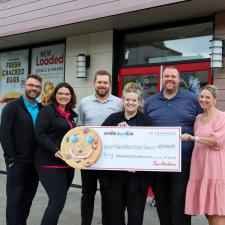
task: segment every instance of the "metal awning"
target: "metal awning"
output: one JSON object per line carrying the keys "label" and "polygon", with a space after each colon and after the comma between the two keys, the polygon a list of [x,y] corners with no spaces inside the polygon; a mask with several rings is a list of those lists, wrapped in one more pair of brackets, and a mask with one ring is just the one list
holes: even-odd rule
{"label": "metal awning", "polygon": [[26,33],[4,37],[0,38],[0,50],[22,46],[30,45],[40,43],[59,40],[64,39],[71,36],[97,32],[115,29],[120,30],[160,24],[172,22],[178,22],[184,20],[192,19],[209,16],[213,16],[217,12],[225,11],[225,0],[192,0],[174,4],[142,10],[137,11],[103,18],[62,26],[41,30]]}

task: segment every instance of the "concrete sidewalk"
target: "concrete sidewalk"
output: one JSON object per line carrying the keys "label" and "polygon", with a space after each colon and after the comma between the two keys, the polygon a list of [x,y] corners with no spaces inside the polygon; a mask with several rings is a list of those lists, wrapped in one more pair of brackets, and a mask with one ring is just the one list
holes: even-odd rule
{"label": "concrete sidewalk", "polygon": [[[79,188],[75,188],[71,187],[68,193],[67,202],[62,214],[61,213],[60,219],[58,225],[80,225],[80,205],[81,191]],[[35,197],[27,225],[39,225],[45,208],[47,204],[47,197],[45,192],[43,188],[39,185],[38,191]],[[0,211],[0,225],[6,225],[5,218],[5,211],[6,199],[5,194],[6,174],[0,174],[0,200],[1,204]],[[144,225],[159,225],[157,213],[155,207],[151,207],[150,205],[146,203],[146,206],[144,220]],[[95,209],[93,221],[92,225],[97,225],[101,224],[100,197],[99,191],[96,196]],[[193,217],[192,221],[192,225],[208,225],[207,221],[205,217],[201,217]]]}

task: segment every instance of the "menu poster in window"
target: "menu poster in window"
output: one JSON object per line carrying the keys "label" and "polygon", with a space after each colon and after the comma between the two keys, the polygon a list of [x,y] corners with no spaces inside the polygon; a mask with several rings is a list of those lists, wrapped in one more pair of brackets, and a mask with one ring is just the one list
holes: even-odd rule
{"label": "menu poster in window", "polygon": [[23,86],[28,75],[28,55],[29,53],[27,49],[25,50],[12,51],[8,52],[0,53],[0,115],[2,110],[2,109],[6,104],[9,101],[16,98],[19,98],[20,96],[23,92]]}
{"label": "menu poster in window", "polygon": [[59,83],[64,81],[64,65],[65,59],[64,57],[65,47],[64,43],[59,45],[54,45],[41,47],[32,49],[32,58],[31,69],[32,73],[40,75],[42,77],[43,89],[40,101],[44,104],[48,104],[49,102],[49,98],[51,95],[53,91],[55,86]]}

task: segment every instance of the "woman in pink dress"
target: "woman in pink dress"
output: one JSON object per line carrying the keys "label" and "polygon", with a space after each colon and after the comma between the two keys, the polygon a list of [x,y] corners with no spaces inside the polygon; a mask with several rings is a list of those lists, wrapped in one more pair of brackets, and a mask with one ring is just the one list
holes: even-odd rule
{"label": "woman in pink dress", "polygon": [[200,104],[204,112],[197,116],[194,127],[194,136],[187,134],[182,134],[182,139],[185,141],[195,141],[195,144],[192,156],[190,175],[186,193],[186,198],[185,213],[191,215],[202,215],[206,214],[208,217],[209,225],[225,225],[225,112],[220,111],[215,107],[217,94],[217,88],[213,85],[206,85],[201,91],[199,98]]}

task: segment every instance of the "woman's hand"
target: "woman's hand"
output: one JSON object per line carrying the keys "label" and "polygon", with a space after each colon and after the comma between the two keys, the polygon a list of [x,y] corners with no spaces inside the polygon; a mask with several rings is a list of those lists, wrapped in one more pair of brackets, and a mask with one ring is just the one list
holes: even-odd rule
{"label": "woman's hand", "polygon": [[55,153],[55,157],[62,159],[63,159],[63,157],[60,150]]}
{"label": "woman's hand", "polygon": [[[187,133],[181,135],[181,139],[184,141],[193,141],[203,144],[207,145],[211,147],[215,147],[217,144],[216,140],[214,138],[210,137],[205,137],[193,136],[189,134],[185,134]],[[211,149],[215,150],[214,148]]]}
{"label": "woman's hand", "polygon": [[117,125],[119,127],[129,127],[129,126],[126,122],[122,122]]}
{"label": "woman's hand", "polygon": [[135,173],[136,171],[137,170],[130,169],[126,171],[128,172]]}
{"label": "woman's hand", "polygon": [[181,139],[184,141],[195,141],[195,136],[193,136],[189,134],[186,133],[181,135]]}

